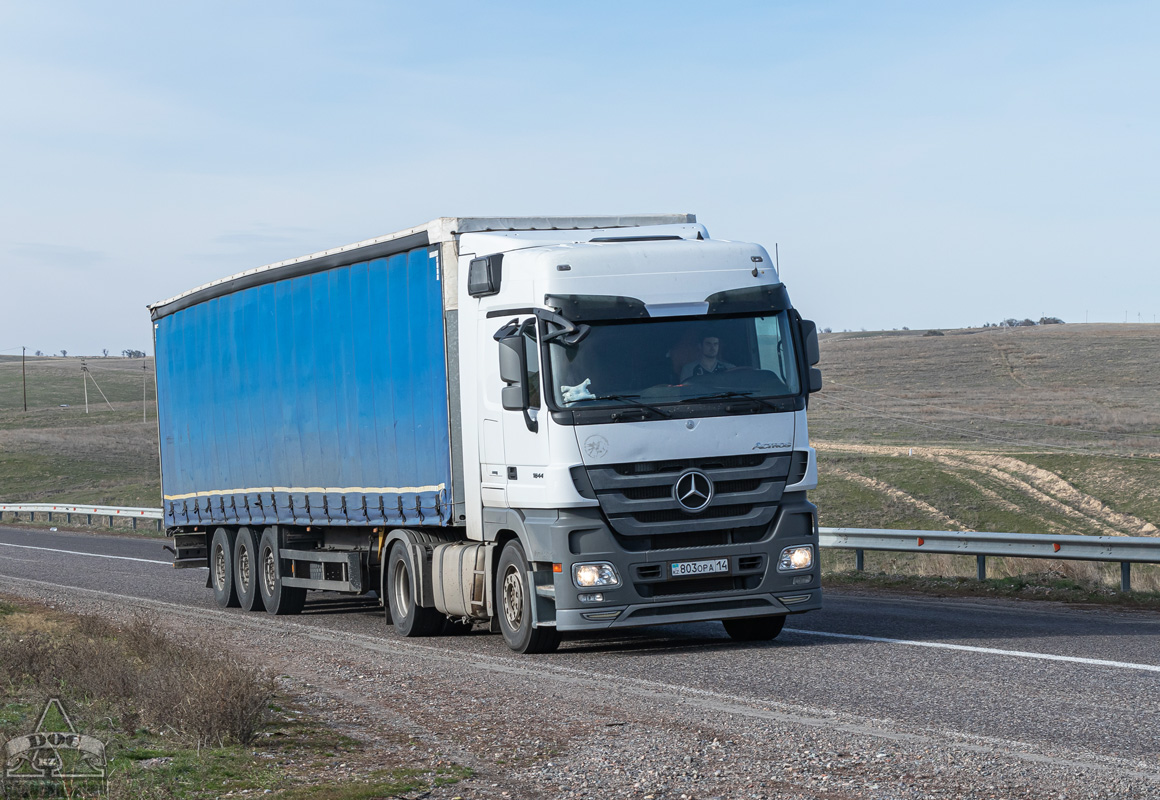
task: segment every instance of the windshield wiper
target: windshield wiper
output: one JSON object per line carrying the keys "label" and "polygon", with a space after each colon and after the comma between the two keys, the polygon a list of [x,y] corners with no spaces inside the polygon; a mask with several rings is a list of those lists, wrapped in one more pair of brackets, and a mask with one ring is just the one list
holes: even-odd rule
{"label": "windshield wiper", "polygon": [[671,414],[653,405],[647,404],[635,399],[640,395],[611,394],[598,396],[590,399],[599,400],[616,400],[621,401],[642,409],[653,412],[665,418],[671,418]]}
{"label": "windshield wiper", "polygon": [[683,402],[700,402],[735,398],[742,399],[757,403],[773,411],[780,411],[780,407],[764,399],[756,396],[751,392],[745,392],[729,391],[710,395],[688,398]]}

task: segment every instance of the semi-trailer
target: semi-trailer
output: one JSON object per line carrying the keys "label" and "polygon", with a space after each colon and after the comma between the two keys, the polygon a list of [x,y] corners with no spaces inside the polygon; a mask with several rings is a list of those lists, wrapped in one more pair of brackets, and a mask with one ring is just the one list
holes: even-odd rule
{"label": "semi-trailer", "polygon": [[453,217],[220,279],[151,305],[156,357],[163,512],[176,567],[204,567],[217,604],[283,615],[301,612],[309,590],[378,595],[388,623],[403,637],[434,635],[485,622],[516,652],[551,652],[567,632],[715,620],[736,640],[764,640],[778,636],[787,615],[821,608],[816,508],[806,498],[817,482],[816,453],[809,445],[806,412],[810,393],[821,388],[817,329],[794,309],[767,250],[756,244],[713,239],[692,214],[596,217]]}

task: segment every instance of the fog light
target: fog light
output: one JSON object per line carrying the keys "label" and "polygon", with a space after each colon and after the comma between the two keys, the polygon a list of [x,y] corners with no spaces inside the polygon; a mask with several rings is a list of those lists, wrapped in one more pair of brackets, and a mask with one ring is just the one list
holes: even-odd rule
{"label": "fog light", "polygon": [[583,603],[597,603],[604,602],[604,597],[603,593],[583,593],[578,595],[578,600]]}
{"label": "fog light", "polygon": [[811,545],[786,547],[781,553],[778,565],[778,571],[782,572],[806,569],[813,566],[813,549]]}
{"label": "fog light", "polygon": [[620,585],[619,576],[614,566],[607,562],[574,564],[572,568],[573,578],[575,585],[580,588],[601,587],[611,587]]}

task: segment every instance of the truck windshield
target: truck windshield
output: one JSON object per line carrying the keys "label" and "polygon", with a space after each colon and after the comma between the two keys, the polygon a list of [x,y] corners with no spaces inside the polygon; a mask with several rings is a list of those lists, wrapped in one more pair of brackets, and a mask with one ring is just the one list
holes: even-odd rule
{"label": "truck windshield", "polygon": [[566,409],[646,403],[651,405],[695,401],[699,398],[750,396],[757,398],[793,396],[800,392],[800,382],[787,311],[757,315],[592,322],[590,333],[577,344],[569,346],[553,339],[549,345],[550,379],[557,406]]}

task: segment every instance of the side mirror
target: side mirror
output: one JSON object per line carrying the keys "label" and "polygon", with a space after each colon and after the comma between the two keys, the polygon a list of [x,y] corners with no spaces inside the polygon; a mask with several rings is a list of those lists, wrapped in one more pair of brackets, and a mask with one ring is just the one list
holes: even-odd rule
{"label": "side mirror", "polygon": [[801,320],[801,327],[807,360],[808,364],[813,365],[817,364],[820,359],[820,351],[816,323],[809,320]]}
{"label": "side mirror", "polygon": [[809,371],[809,392],[812,393],[819,391],[823,388],[822,377],[821,371],[819,369],[811,367]]}
{"label": "side mirror", "polygon": [[499,365],[500,377],[506,385],[501,390],[501,405],[505,410],[522,411],[527,429],[535,433],[538,429],[538,422],[531,410],[532,405],[528,380],[528,357],[525,333],[526,326],[535,324],[535,320],[530,320],[503,335],[507,326],[496,334],[499,347]]}
{"label": "side mirror", "polygon": [[500,376],[506,385],[501,391],[502,406],[506,410],[524,410],[529,406],[528,389],[523,380],[526,370],[526,352],[522,336],[517,333],[499,340],[499,364]]}

